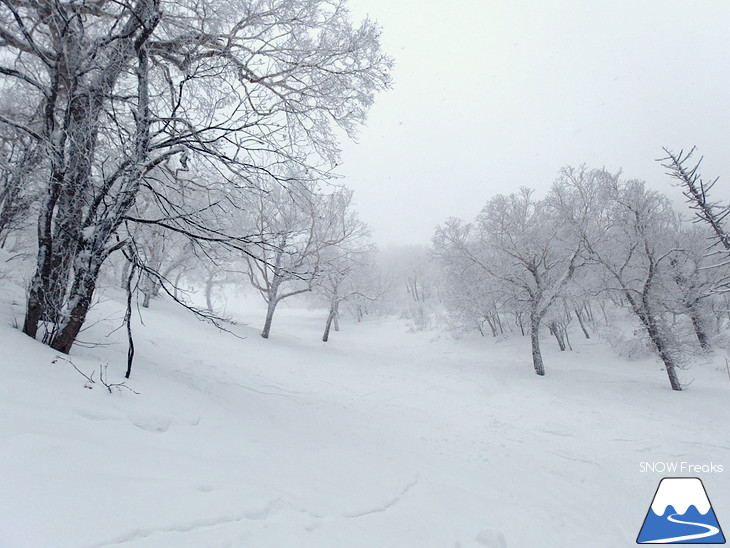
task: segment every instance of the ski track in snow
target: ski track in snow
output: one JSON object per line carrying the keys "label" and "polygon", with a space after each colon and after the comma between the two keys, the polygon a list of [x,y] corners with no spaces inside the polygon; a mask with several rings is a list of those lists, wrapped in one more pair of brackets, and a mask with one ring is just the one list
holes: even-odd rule
{"label": "ski track in snow", "polygon": [[[144,530],[138,530],[117,538],[113,540],[91,545],[91,548],[102,548],[106,546],[121,545],[130,543],[156,536],[162,536],[173,533],[190,533],[222,526],[232,524],[240,523],[246,521],[260,521],[268,519],[276,510],[280,510],[285,506],[294,507],[283,502],[281,498],[271,500],[265,507],[250,510],[238,516],[224,517],[216,519],[203,520],[191,523],[180,525],[176,525],[165,528]],[[303,512],[308,514],[312,517],[317,517],[307,512]]]}
{"label": "ski track in snow", "polygon": [[[180,533],[191,533],[222,526],[241,523],[247,521],[262,521],[270,518],[272,514],[285,508],[289,508],[317,520],[325,519],[325,516],[291,504],[280,497],[272,500],[264,507],[247,511],[243,515],[223,517],[216,519],[202,520],[196,522],[156,529],[138,530],[112,540],[93,544],[89,548],[101,548],[108,546],[127,544],[157,536],[163,537],[167,534]],[[393,497],[380,504],[363,511],[342,514],[344,518],[356,519],[374,514],[386,512],[400,502],[420,481],[421,477],[417,476]]]}
{"label": "ski track in snow", "polygon": [[404,487],[396,496],[382,504],[367,510],[359,512],[342,514],[347,518],[358,518],[377,513],[385,512],[400,502],[406,494],[414,488],[419,482],[420,478],[416,476],[413,481]]}

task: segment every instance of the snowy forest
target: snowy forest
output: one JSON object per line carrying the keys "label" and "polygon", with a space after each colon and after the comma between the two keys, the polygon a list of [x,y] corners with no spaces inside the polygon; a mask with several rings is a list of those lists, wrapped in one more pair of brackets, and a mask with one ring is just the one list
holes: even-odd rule
{"label": "snowy forest", "polygon": [[[358,205],[358,193],[340,173],[342,144],[357,138],[378,98],[397,85],[395,59],[382,45],[382,29],[373,19],[354,17],[345,0],[79,0],[44,2],[3,0],[0,5],[0,366],[4,455],[0,486],[0,546],[491,546],[632,546],[658,478],[637,476],[639,461],[677,459],[704,464],[730,456],[723,420],[730,383],[730,208],[716,191],[727,182],[706,171],[694,142],[656,142],[658,181],[642,181],[619,168],[592,167],[568,156],[534,188],[507,182],[464,220],[445,210],[429,241],[382,245]],[[718,517],[730,517],[730,491],[714,476],[707,480]],[[627,491],[635,502],[620,511],[621,523],[605,524],[595,506],[624,505]],[[680,190],[685,201],[670,198],[662,188]],[[535,528],[524,527],[524,511],[538,521]]]}

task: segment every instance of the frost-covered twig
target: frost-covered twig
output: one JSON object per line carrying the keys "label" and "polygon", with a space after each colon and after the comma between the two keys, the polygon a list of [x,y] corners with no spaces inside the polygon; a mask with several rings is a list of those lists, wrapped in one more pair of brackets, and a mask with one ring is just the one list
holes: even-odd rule
{"label": "frost-covered twig", "polygon": [[[99,365],[99,382],[112,394],[112,388],[120,389],[123,388],[129,390],[135,394],[139,395],[139,392],[135,391],[124,382],[118,383],[112,383],[108,382],[107,370],[108,364],[103,365],[105,366]],[[85,388],[92,389],[92,384],[96,384],[93,371],[89,376],[76,366],[72,360],[61,356],[57,356],[51,363],[55,364],[59,360],[63,361],[69,364],[81,375],[85,378],[87,382],[84,386]]]}
{"label": "frost-covered twig", "polygon": [[126,385],[126,382],[116,383],[111,383],[107,382],[108,377],[106,372],[108,367],[108,363],[103,366],[99,366],[100,375],[99,375],[101,383],[105,386],[110,393],[112,393],[112,388],[116,388],[119,389],[124,388],[131,391],[135,394],[139,395],[139,393]]}

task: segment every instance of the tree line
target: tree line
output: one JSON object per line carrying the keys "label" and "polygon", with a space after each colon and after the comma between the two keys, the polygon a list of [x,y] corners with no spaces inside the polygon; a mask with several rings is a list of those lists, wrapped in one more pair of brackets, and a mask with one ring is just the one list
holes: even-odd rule
{"label": "tree line", "polygon": [[[574,318],[584,336],[590,338],[588,323],[593,321],[596,309],[620,309],[635,319],[651,350],[662,360],[672,390],[684,388],[678,373],[693,345],[702,350],[709,350],[711,338],[728,319],[728,242],[723,223],[729,209],[709,200],[710,185],[705,184],[698,171],[699,163],[691,164],[691,153],[674,154],[668,150],[663,164],[680,185],[696,215],[694,224],[677,212],[664,194],[648,188],[643,181],[628,179],[604,169],[564,168],[544,198],[537,199],[533,190],[522,187],[516,194],[493,196],[472,223],[451,217],[436,229],[432,243],[443,272],[442,300],[459,331],[483,330],[488,324],[493,335],[504,332],[503,323],[509,322],[530,337],[535,374],[545,375],[540,334],[546,328],[563,351],[569,343],[567,326]],[[682,333],[692,332],[693,343]]]}
{"label": "tree line", "polygon": [[[378,92],[389,87],[392,60],[381,51],[378,26],[369,20],[353,24],[345,0],[121,0],[26,1],[2,0],[0,10],[0,247],[18,257],[33,256],[22,331],[61,352],[69,353],[85,323],[98,286],[106,275],[127,291],[128,376],[134,354],[130,318],[134,294],[145,308],[161,292],[214,323],[222,321],[212,301],[219,284],[245,279],[261,295],[267,307],[261,335],[268,339],[278,304],[297,295],[313,294],[329,308],[322,338],[327,341],[345,303],[358,320],[374,308],[408,317],[416,330],[428,327],[444,307],[453,329],[500,335],[511,329],[530,337],[534,371],[545,375],[540,334],[548,331],[563,350],[570,347],[570,321],[588,338],[599,317],[619,310],[634,318],[649,346],[663,362],[672,389],[683,389],[678,373],[688,348],[710,349],[714,335],[729,322],[727,296],[730,238],[723,225],[730,210],[709,197],[713,183],[702,180],[692,152],[666,152],[663,164],[685,194],[697,223],[688,223],[663,194],[618,173],[581,167],[563,169],[545,198],[528,189],[491,198],[474,221],[450,218],[435,230],[431,249],[414,247],[377,252],[354,208],[352,192],[335,182],[339,135],[354,136]],[[203,288],[206,306],[194,307],[186,296],[182,281],[192,279]]]}

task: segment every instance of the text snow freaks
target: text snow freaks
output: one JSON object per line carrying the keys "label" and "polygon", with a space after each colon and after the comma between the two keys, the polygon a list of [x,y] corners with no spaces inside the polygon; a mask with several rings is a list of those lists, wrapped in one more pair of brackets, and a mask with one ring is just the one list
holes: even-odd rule
{"label": "text snow freaks", "polygon": [[706,464],[695,464],[683,461],[679,462],[657,461],[650,462],[646,461],[642,461],[639,468],[641,473],[668,473],[677,474],[722,473],[724,470],[724,465],[710,462]]}

